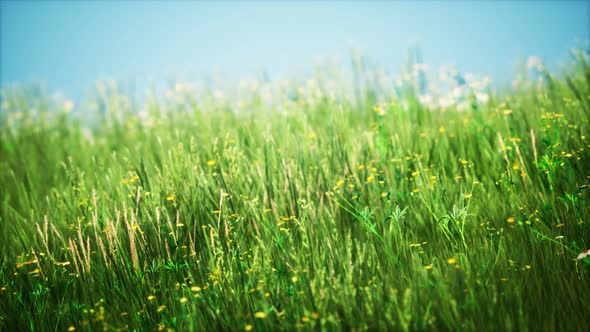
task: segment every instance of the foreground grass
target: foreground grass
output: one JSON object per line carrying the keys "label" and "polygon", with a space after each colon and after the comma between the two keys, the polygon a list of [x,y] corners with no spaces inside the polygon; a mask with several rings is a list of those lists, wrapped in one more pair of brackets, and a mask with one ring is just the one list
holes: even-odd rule
{"label": "foreground grass", "polygon": [[330,97],[319,83],[305,95],[301,89],[275,93],[273,103],[265,102],[263,92],[252,91],[238,104],[210,96],[181,92],[164,102],[151,98],[146,105],[151,121],[140,118],[124,93],[103,91],[82,115],[63,112],[64,106],[24,90],[5,92],[2,116],[0,162],[0,330],[275,330],[279,329],[366,330],[554,330],[587,330],[587,300],[590,296],[588,261],[574,259],[589,246],[590,119],[590,71],[582,56],[563,79],[544,72],[545,84],[525,86],[491,97],[487,103],[473,103],[469,111],[424,108],[410,90],[401,95],[375,90],[367,83],[354,98]]}

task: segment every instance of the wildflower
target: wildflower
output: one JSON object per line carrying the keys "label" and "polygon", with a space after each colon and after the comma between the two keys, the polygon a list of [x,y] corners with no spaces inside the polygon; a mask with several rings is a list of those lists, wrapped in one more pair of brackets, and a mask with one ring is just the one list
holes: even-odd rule
{"label": "wildflower", "polygon": [[535,56],[530,56],[527,60],[527,67],[529,70],[534,69],[541,71],[543,70],[543,65],[542,61],[539,57]]}
{"label": "wildflower", "polygon": [[245,326],[245,331],[251,331],[253,328],[253,326],[249,324]]}
{"label": "wildflower", "polygon": [[181,303],[185,303],[189,300],[185,297],[181,297],[183,298],[180,298],[179,302]]}
{"label": "wildflower", "polygon": [[69,113],[74,107],[74,103],[70,100],[68,100],[64,103],[63,108],[65,113]]}
{"label": "wildflower", "polygon": [[160,305],[157,310],[157,312],[159,312],[163,311],[166,307],[165,305]]}
{"label": "wildflower", "polygon": [[373,181],[374,177],[373,175],[369,175],[371,176],[367,177],[366,181],[368,182],[366,183],[371,183]]}
{"label": "wildflower", "polygon": [[464,194],[464,198],[467,199],[471,198],[472,197],[472,193],[467,193],[469,194]]}
{"label": "wildflower", "polygon": [[59,262],[55,261],[57,262],[54,262],[55,265],[60,266],[65,266],[70,265],[70,262],[69,261]]}
{"label": "wildflower", "polygon": [[589,254],[590,256],[590,249],[583,251],[578,255],[576,259],[579,260],[580,260],[588,256]]}
{"label": "wildflower", "polygon": [[427,266],[426,264],[425,269],[428,270],[432,269],[432,264],[428,265]]}
{"label": "wildflower", "polygon": [[380,115],[384,115],[385,113],[383,109],[379,106],[375,106],[374,109],[375,112]]}
{"label": "wildflower", "polygon": [[207,164],[210,166],[211,166],[215,165],[216,161],[214,160],[208,160]]}
{"label": "wildflower", "polygon": [[455,264],[457,260],[454,258],[450,258],[447,260],[448,264]]}
{"label": "wildflower", "polygon": [[508,223],[512,223],[515,222],[515,217],[512,216],[510,217],[506,220]]}
{"label": "wildflower", "polygon": [[166,200],[169,201],[173,201],[175,200],[175,196],[174,195],[170,195],[166,197]]}
{"label": "wildflower", "polygon": [[157,296],[151,295],[150,295],[146,298],[150,301],[151,301],[157,298],[155,297]]}
{"label": "wildflower", "polygon": [[68,329],[68,331],[76,331],[76,328],[74,326],[70,326]]}
{"label": "wildflower", "polygon": [[191,287],[191,291],[195,292],[199,292],[201,291],[201,287],[196,286],[192,286],[194,287]]}
{"label": "wildflower", "polygon": [[268,315],[264,312],[256,312],[254,315],[255,318],[263,319]]}
{"label": "wildflower", "polygon": [[477,92],[476,95],[477,102],[480,103],[484,104],[488,102],[489,100],[489,95],[485,93]]}
{"label": "wildflower", "polygon": [[319,318],[319,314],[315,312],[314,311],[311,315],[311,318],[314,319],[314,320]]}

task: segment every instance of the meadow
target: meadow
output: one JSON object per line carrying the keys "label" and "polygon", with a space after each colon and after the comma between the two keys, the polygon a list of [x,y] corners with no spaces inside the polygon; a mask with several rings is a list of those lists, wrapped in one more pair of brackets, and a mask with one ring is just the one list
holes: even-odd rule
{"label": "meadow", "polygon": [[414,65],[397,81],[357,57],[348,75],[336,67],[319,68],[309,77],[271,83],[263,77],[250,82],[235,82],[233,90],[217,91],[209,84],[174,83],[164,94],[149,93],[144,103],[137,102],[114,83],[100,83],[93,95],[79,103],[52,97],[36,87],[12,87],[3,89],[0,134],[0,331],[207,331],[342,330],[348,331],[483,330],[556,330],[581,331],[589,329],[590,259],[579,255],[590,247],[590,68],[587,51],[577,50],[564,70],[552,73],[536,62],[523,67],[511,88],[494,89],[479,79],[457,80],[459,74],[447,69],[448,90],[431,91],[422,65]]}

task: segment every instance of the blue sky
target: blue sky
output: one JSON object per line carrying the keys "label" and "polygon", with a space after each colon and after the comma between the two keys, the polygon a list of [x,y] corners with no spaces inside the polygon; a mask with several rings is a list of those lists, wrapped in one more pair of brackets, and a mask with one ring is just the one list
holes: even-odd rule
{"label": "blue sky", "polygon": [[538,55],[553,67],[567,59],[569,50],[579,42],[588,44],[590,30],[590,1],[506,1],[502,2],[458,1],[411,2],[391,1],[366,2],[340,1],[321,2],[317,1],[284,2],[132,1],[125,2],[105,1],[1,1],[0,38],[0,78],[3,83],[43,81],[51,92],[59,88],[69,96],[80,96],[99,79],[109,78],[144,82],[150,77],[157,81],[173,75],[194,81],[216,71],[231,79],[254,75],[261,66],[273,77],[288,77],[312,68],[318,57],[336,56],[347,65],[351,48],[356,47],[376,62],[393,71],[403,64],[408,47],[418,44],[428,65],[455,64],[461,71],[490,75],[496,80],[508,79],[515,68],[516,62],[532,55]]}

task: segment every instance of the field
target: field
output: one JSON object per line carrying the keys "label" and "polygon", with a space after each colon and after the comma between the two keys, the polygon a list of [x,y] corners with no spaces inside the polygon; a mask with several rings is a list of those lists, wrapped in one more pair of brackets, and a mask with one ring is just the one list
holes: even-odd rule
{"label": "field", "polygon": [[152,93],[140,104],[111,82],[99,85],[94,95],[79,103],[51,97],[36,88],[7,88],[3,90],[0,135],[0,331],[54,331],[171,330],[176,331],[387,330],[563,330],[589,330],[590,259],[579,255],[590,247],[590,70],[587,52],[576,51],[564,71],[552,74],[539,65],[524,67],[513,87],[496,91],[480,82],[450,85],[455,101],[424,94],[422,66],[414,66],[396,83],[358,57],[348,75],[334,66],[316,70],[311,78],[286,81],[235,82],[235,89],[223,92],[206,85],[173,84],[165,94]]}

